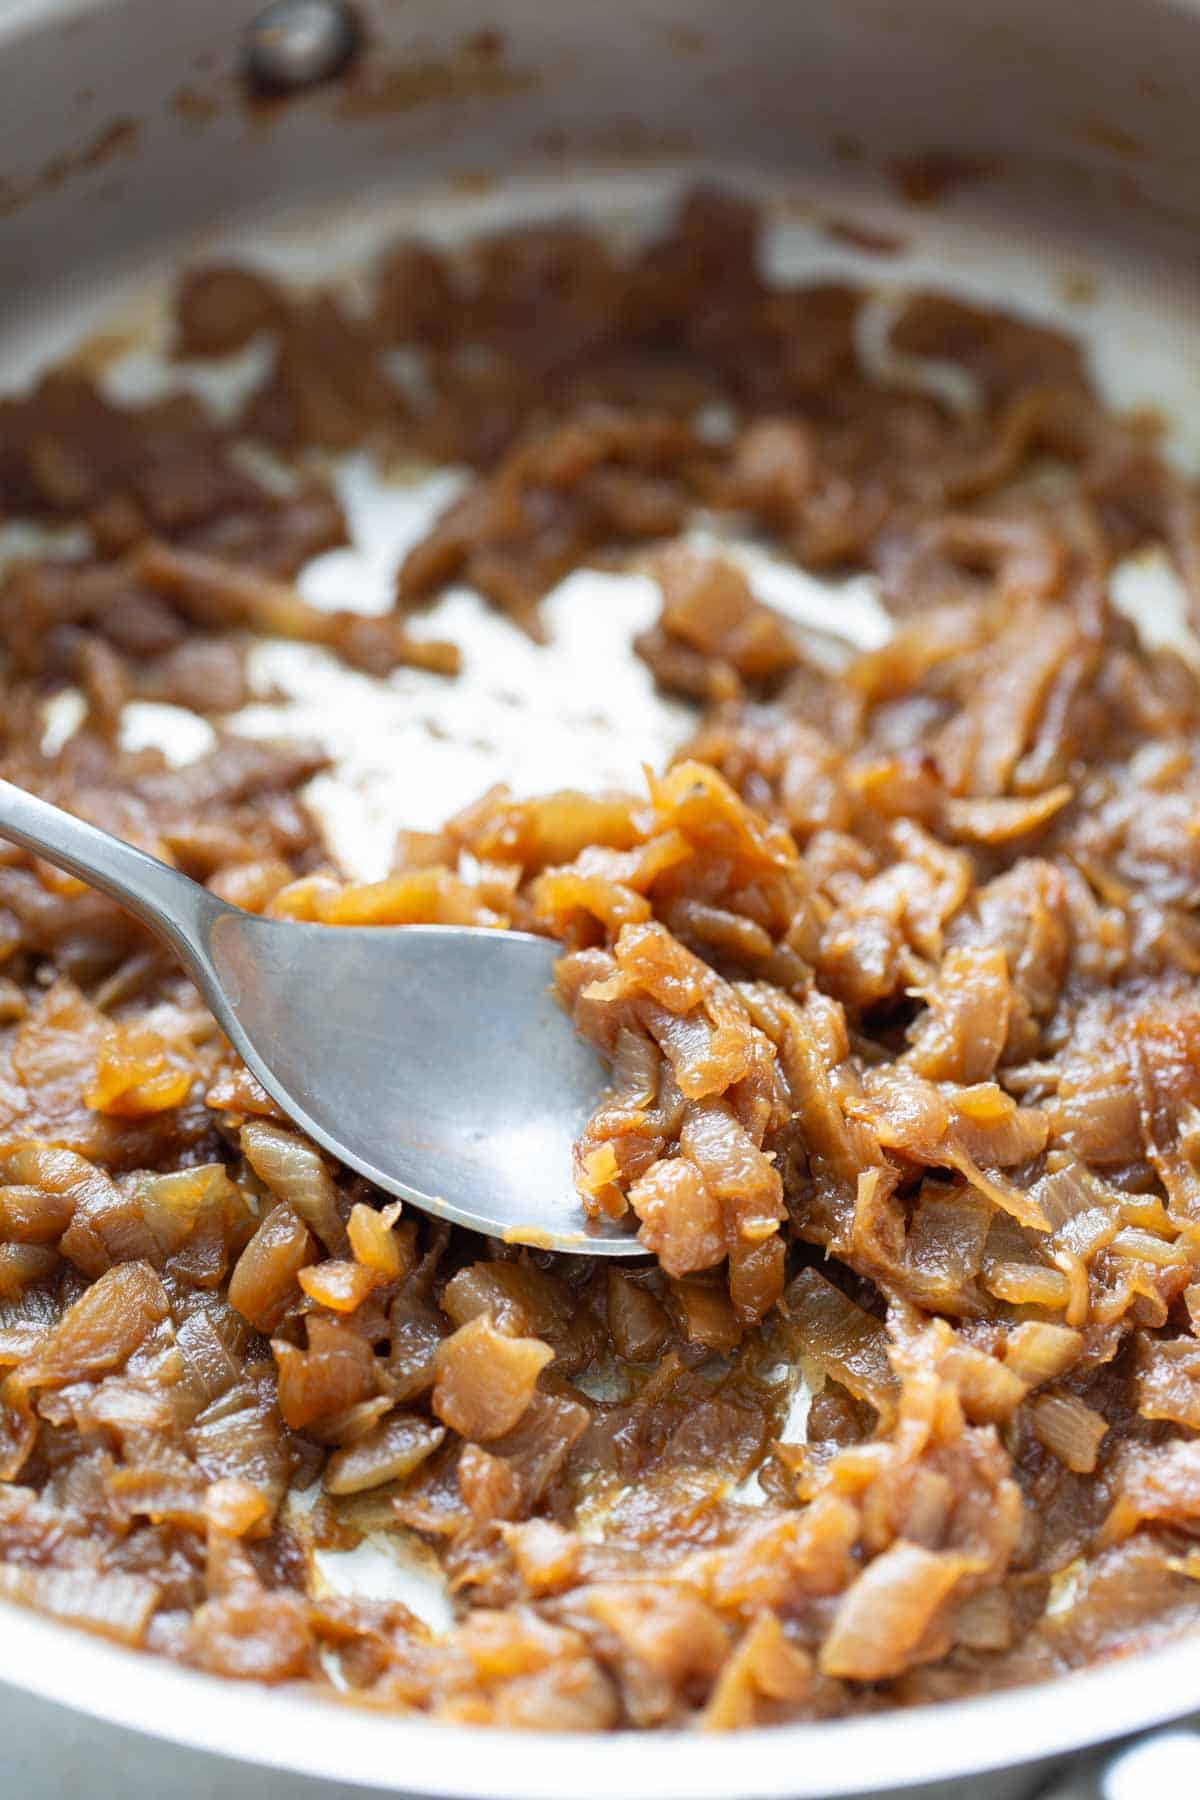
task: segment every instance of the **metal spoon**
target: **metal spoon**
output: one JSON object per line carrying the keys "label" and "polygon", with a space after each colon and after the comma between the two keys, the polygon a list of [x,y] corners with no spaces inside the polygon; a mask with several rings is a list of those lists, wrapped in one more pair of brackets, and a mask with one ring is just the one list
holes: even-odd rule
{"label": "metal spoon", "polygon": [[166,940],[188,970],[233,1047],[273,1099],[312,1139],[385,1190],[434,1215],[491,1235],[560,1251],[609,1255],[644,1255],[635,1238],[616,1224],[587,1224],[571,1174],[571,1146],[603,1087],[605,1072],[597,1053],[578,1036],[550,993],[556,943],[516,931],[433,926],[339,928],[264,918],[236,908],[155,858],[7,782],[0,780],[0,834],[109,895]]}

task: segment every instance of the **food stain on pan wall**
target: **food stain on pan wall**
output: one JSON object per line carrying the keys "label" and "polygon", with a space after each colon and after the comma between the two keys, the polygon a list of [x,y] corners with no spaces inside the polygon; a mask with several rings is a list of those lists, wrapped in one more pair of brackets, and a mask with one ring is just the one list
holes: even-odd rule
{"label": "food stain on pan wall", "polygon": [[122,116],[109,122],[79,148],[56,155],[33,177],[23,180],[9,181],[0,176],[0,216],[8,215],[42,195],[59,189],[76,176],[92,173],[111,164],[130,160],[140,145],[141,127],[138,121]]}

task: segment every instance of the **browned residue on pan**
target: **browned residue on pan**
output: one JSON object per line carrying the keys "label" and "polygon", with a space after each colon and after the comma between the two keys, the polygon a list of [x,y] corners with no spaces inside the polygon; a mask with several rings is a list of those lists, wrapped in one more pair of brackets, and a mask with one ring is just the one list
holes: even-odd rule
{"label": "browned residue on pan", "polygon": [[1071,268],[1064,271],[1059,281],[1059,291],[1064,302],[1073,306],[1084,306],[1092,304],[1096,300],[1098,289],[1097,279],[1091,271],[1085,268]]}
{"label": "browned residue on pan", "polygon": [[498,178],[493,171],[480,168],[462,168],[452,173],[448,179],[451,190],[461,196],[475,198],[483,197],[495,191]]}
{"label": "browned residue on pan", "polygon": [[386,116],[432,105],[443,105],[478,98],[493,98],[529,92],[538,86],[538,76],[531,70],[506,65],[497,53],[467,49],[466,53],[451,59],[428,57],[418,61],[363,65],[346,79],[335,98],[334,111],[339,118],[364,119]]}
{"label": "browned residue on pan", "polygon": [[664,37],[670,49],[680,55],[699,55],[709,48],[710,41],[707,32],[685,23],[671,23],[664,29]]}
{"label": "browned residue on pan", "polygon": [[[526,92],[536,87],[539,77],[532,71],[506,63],[507,43],[500,31],[489,26],[464,37],[457,51],[445,57],[416,51],[411,57],[386,61],[367,50],[339,77],[332,90],[332,111],[335,118],[360,120],[384,118],[428,106],[446,105],[476,98],[494,98]],[[256,124],[270,124],[306,96],[260,92],[244,87],[241,95],[247,111]]]}
{"label": "browned residue on pan", "polygon": [[823,229],[826,236],[843,245],[867,254],[884,256],[899,255],[907,247],[907,241],[903,235],[883,230],[843,215],[830,215],[824,220]]}
{"label": "browned residue on pan", "polygon": [[483,60],[498,60],[505,55],[507,47],[505,34],[495,27],[485,27],[467,36],[462,42],[462,51],[466,55]]}
{"label": "browned residue on pan", "polygon": [[1172,90],[1169,83],[1163,80],[1157,72],[1147,70],[1142,72],[1136,77],[1135,86],[1138,93],[1147,98],[1158,101],[1166,100],[1172,98]]}
{"label": "browned residue on pan", "polygon": [[864,147],[860,139],[849,133],[838,131],[831,136],[829,145],[831,153],[837,161],[848,164],[861,163],[864,159]]}
{"label": "browned residue on pan", "polygon": [[215,96],[207,94],[188,84],[182,84],[171,96],[170,104],[172,112],[187,124],[202,128],[219,115],[222,106]]}
{"label": "browned residue on pan", "polygon": [[76,176],[94,171],[132,154],[138,146],[141,130],[140,124],[128,116],[111,120],[79,149],[64,151],[49,161],[30,178],[11,182],[0,179],[0,216],[13,213],[43,192],[58,190]]}
{"label": "browned residue on pan", "polygon": [[1149,153],[1146,142],[1111,119],[1097,116],[1088,116],[1071,122],[1069,129],[1073,137],[1089,146],[1129,160],[1145,158]]}
{"label": "browned residue on pan", "polygon": [[39,179],[39,184],[48,188],[58,188],[75,174],[99,168],[118,158],[131,154],[137,146],[140,133],[140,125],[131,118],[123,117],[112,121],[78,152],[66,152],[47,163]]}
{"label": "browned residue on pan", "polygon": [[534,134],[531,140],[531,148],[534,152],[557,158],[594,158],[612,167],[636,166],[690,153],[697,148],[694,139],[685,132],[650,129],[637,120],[629,119],[577,132],[560,126],[547,128]]}
{"label": "browned residue on pan", "polygon": [[886,170],[901,197],[912,206],[936,207],[963,187],[989,180],[998,172],[998,161],[992,157],[940,148],[929,148],[889,159]]}

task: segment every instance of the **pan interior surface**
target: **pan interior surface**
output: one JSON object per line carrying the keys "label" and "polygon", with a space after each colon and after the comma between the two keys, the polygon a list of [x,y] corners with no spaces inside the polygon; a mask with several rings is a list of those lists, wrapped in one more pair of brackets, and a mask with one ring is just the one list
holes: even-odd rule
{"label": "pan interior surface", "polygon": [[[139,186],[139,160],[162,137],[173,185],[202,154],[206,130],[149,117],[142,145],[31,196],[15,215],[14,298],[0,315],[0,368],[6,390],[89,338],[115,395],[143,398],[167,382],[165,315],[169,274],[180,262],[241,253],[300,282],[339,279],[353,292],[361,264],[381,241],[412,232],[452,244],[500,223],[585,212],[625,239],[653,227],[683,185],[716,179],[763,196],[772,224],[772,269],[785,278],[847,277],[873,289],[876,321],[911,287],[932,284],[1066,326],[1088,342],[1102,391],[1115,406],[1158,410],[1180,462],[1200,469],[1200,322],[1191,270],[1174,256],[1173,173],[1150,161],[1136,172],[1158,208],[1122,238],[1064,198],[1068,181],[1057,167],[1036,230],[1004,191],[970,184],[934,210],[915,209],[857,161],[797,149],[792,172],[742,146],[784,115],[784,93],[768,83],[758,123],[747,98],[754,64],[770,63],[759,22],[741,34],[715,153],[699,156],[646,134],[605,156],[599,117],[619,67],[610,57],[598,66],[594,154],[579,160],[529,149],[562,109],[546,83],[578,67],[596,35],[568,6],[531,74],[538,8],[513,6],[501,69],[461,58],[461,46],[488,22],[472,8],[451,8],[420,53],[400,41],[399,8],[383,8],[381,35],[427,71],[463,66],[458,170],[449,180],[418,166],[392,182],[430,121],[429,107],[352,118],[321,183],[289,177],[289,145],[309,143],[312,121],[214,119],[225,194],[211,186],[185,232],[169,210],[167,174]],[[466,1736],[437,1727],[230,1685],[128,1654],[12,1609],[0,1645],[0,1679],[122,1725],[222,1754],[364,1786],[431,1796],[547,1797],[844,1795],[953,1779],[1053,1756],[1185,1713],[1195,1706],[1196,1647],[1179,1644],[1037,1689],[885,1717],[694,1742],[646,1737],[540,1743],[483,1730]],[[653,619],[657,596],[644,577],[579,572],[547,603],[548,645],[533,647],[465,590],[448,593],[421,629],[463,645],[466,672],[455,685],[403,669],[385,687],[346,670],[313,646],[262,644],[257,653],[258,698],[234,724],[252,735],[320,733],[337,760],[312,793],[339,859],[367,879],[380,872],[397,826],[431,827],[499,778],[531,793],[550,755],[563,786],[631,786],[644,763],[661,764],[688,729],[685,709],[658,696],[628,642]],[[396,562],[462,480],[457,470],[377,472],[356,456],[337,470],[355,541],[308,568],[301,585],[314,604],[384,610]],[[737,543],[763,596],[817,633],[828,622],[866,647],[887,627],[870,581],[818,582]],[[1178,587],[1159,560],[1142,557],[1121,572],[1117,593],[1150,639],[1189,650]],[[324,1577],[349,1591],[395,1592],[440,1622],[446,1600],[421,1564],[368,1555],[325,1559]],[[733,47],[716,8],[703,5],[690,26],[677,7],[645,8],[659,46],[675,43],[676,66],[705,72]],[[51,266],[54,209],[74,217],[107,181],[100,220],[147,201],[138,232],[104,235],[93,219],[77,238],[97,273],[84,283]],[[133,708],[127,730],[185,760],[205,749],[207,726],[170,708]],[[1149,11],[1166,46],[1196,27],[1187,7],[1099,8],[1094,44],[1120,46],[1118,11]],[[822,51],[866,82],[882,49],[842,23]],[[1019,60],[1019,38],[1048,30],[1040,8],[1006,7],[1008,51],[994,38],[991,56]],[[659,138],[693,136],[704,120],[685,74]],[[167,98],[184,84],[165,24],[157,24],[164,47],[149,76]],[[602,708],[587,701],[587,672],[601,663],[615,675]],[[986,129],[960,96],[946,142]],[[231,35],[240,10],[220,0],[203,30]],[[894,249],[856,246],[837,228],[848,219]],[[954,12],[928,6],[922,33],[931,45]],[[884,108],[876,119],[881,150],[904,129]],[[106,11],[140,10],[79,7],[78,44]],[[20,183],[37,184],[40,150],[25,147]],[[0,558],[29,547],[19,531],[2,529]],[[1129,152],[1091,148],[1130,180]],[[1176,101],[1168,93],[1153,128],[1168,139]],[[244,154],[258,171],[240,192],[233,173]],[[185,368],[183,376],[220,401],[209,375]],[[651,115],[652,83],[626,103]],[[907,72],[899,89],[914,104],[923,92]],[[1183,165],[1187,138],[1176,133],[1172,155]],[[53,728],[71,729],[69,701]]]}

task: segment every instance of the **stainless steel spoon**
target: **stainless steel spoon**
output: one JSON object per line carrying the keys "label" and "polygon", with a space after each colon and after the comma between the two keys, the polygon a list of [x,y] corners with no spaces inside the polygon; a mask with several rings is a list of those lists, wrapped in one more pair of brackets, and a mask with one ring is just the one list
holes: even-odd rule
{"label": "stainless steel spoon", "polygon": [[635,1238],[618,1225],[589,1226],[572,1182],[571,1146],[602,1088],[606,1074],[597,1053],[577,1035],[550,991],[557,944],[519,932],[438,926],[339,928],[263,918],[234,907],[159,860],[5,781],[0,781],[0,834],[109,895],[164,938],[188,970],[234,1048],[274,1100],[313,1140],[381,1187],[426,1212],[488,1234],[569,1253],[644,1255]]}

